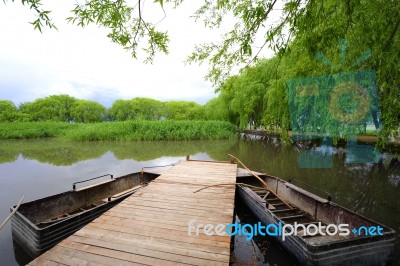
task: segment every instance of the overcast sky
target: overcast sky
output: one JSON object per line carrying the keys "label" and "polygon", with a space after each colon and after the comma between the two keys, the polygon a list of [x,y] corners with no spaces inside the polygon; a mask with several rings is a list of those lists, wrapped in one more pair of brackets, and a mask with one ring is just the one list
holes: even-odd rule
{"label": "overcast sky", "polygon": [[[192,100],[203,104],[215,96],[212,84],[203,80],[209,65],[185,65],[183,62],[193,49],[195,44],[219,39],[220,33],[205,29],[202,23],[197,24],[190,16],[197,7],[189,5],[195,1],[188,1],[176,10],[166,8],[167,17],[159,24],[161,29],[167,29],[170,37],[169,55],[158,54],[155,59],[153,65],[143,64],[144,54],[138,60],[132,59],[129,53],[119,46],[112,43],[106,36],[107,30],[92,26],[83,29],[66,23],[65,18],[69,16],[68,11],[74,7],[74,1],[64,0],[62,1],[45,1],[45,8],[54,11],[50,14],[59,31],[46,29],[42,33],[33,30],[33,26],[29,22],[34,20],[34,13],[18,1],[0,5],[0,99],[12,100],[16,104],[55,94],[67,94],[82,99],[95,100],[109,107],[115,99],[130,99],[134,97],[148,97],[160,100]],[[162,10],[147,0],[144,7],[144,20],[156,23],[164,17]]]}

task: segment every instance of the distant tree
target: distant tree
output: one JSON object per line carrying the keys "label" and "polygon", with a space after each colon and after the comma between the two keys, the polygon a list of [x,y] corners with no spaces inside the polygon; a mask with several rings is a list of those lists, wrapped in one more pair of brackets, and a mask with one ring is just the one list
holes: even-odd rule
{"label": "distant tree", "polygon": [[132,111],[134,116],[134,119],[149,120],[159,120],[164,114],[164,107],[163,103],[160,101],[148,98],[139,98],[139,97],[131,100],[130,104],[131,104]]}
{"label": "distant tree", "polygon": [[12,101],[6,100],[0,100],[0,122],[10,122],[16,120],[17,114],[17,109],[15,105]]}
{"label": "distant tree", "polygon": [[94,101],[84,100],[77,100],[77,101],[74,105],[71,111],[71,114],[73,121],[78,122],[88,123],[101,122],[105,120],[106,114],[106,108],[102,105]]}
{"label": "distant tree", "polygon": [[197,120],[204,119],[204,110],[203,106],[195,102],[183,101],[171,101],[165,103],[165,117],[166,119],[177,120]]}
{"label": "distant tree", "polygon": [[61,110],[60,114],[60,118],[64,121],[71,121],[72,119],[71,111],[78,100],[78,99],[75,98],[68,95],[62,94],[61,95],[57,95],[49,96],[49,98],[56,100],[60,103]]}
{"label": "distant tree", "polygon": [[158,120],[162,118],[164,114],[164,106],[163,102],[156,100],[148,98],[142,98],[138,97],[130,100],[116,100],[112,105],[109,111],[110,115],[113,120],[122,121],[133,119],[146,120]]}
{"label": "distant tree", "polygon": [[71,111],[73,107],[77,100],[76,98],[66,95],[54,95],[43,98],[40,98],[34,101],[21,104],[19,108],[20,112],[30,117],[30,120],[35,121],[43,121],[47,120],[68,122],[72,120]]}
{"label": "distant tree", "polygon": [[132,119],[134,116],[132,109],[131,102],[130,100],[124,100],[121,99],[114,101],[110,109],[109,108],[109,113],[111,117],[112,120],[121,121]]}

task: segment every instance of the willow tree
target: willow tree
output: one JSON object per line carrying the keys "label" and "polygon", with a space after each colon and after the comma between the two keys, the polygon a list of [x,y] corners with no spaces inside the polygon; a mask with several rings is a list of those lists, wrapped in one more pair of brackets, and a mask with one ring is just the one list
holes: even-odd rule
{"label": "willow tree", "polygon": [[44,121],[49,120],[56,121],[69,122],[73,120],[71,113],[73,108],[78,100],[76,98],[66,95],[53,95],[43,98],[39,98],[32,102],[23,103],[19,106],[19,110],[22,115],[23,120],[26,120],[28,118],[32,121]]}
{"label": "willow tree", "polygon": [[0,100],[0,122],[3,122],[14,121],[17,113],[17,108],[13,102],[8,100]]}

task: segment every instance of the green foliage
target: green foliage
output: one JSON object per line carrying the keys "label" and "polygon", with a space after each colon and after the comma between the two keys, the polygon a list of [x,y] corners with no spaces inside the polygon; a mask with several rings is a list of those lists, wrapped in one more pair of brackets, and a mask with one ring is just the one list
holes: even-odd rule
{"label": "green foliage", "polygon": [[60,137],[77,141],[103,141],[107,140],[118,141],[137,141],[146,140],[150,141],[171,140],[187,140],[210,139],[225,139],[235,136],[236,130],[234,126],[228,122],[216,121],[174,121],[170,120],[160,121],[154,121],[137,120],[133,121],[113,122],[79,124],[47,121],[43,122],[13,122],[1,123],[0,128],[0,139],[20,139],[49,138]]}
{"label": "green foliage", "polygon": [[46,120],[68,122],[72,120],[71,112],[73,108],[77,101],[77,99],[73,97],[66,95],[54,95],[43,98],[40,98],[32,102],[24,103],[20,105],[19,109],[22,114],[26,115],[27,119],[31,121],[48,121]]}
{"label": "green foliage", "polygon": [[164,116],[164,104],[161,102],[153,99],[145,98],[134,98],[131,100],[116,100],[113,104],[110,109],[110,113],[113,120],[122,121],[133,119],[146,120],[158,120]]}
{"label": "green foliage", "polygon": [[253,67],[248,67],[242,71],[239,75],[233,76],[228,79],[217,89],[220,93],[219,97],[215,100],[219,105],[225,109],[225,113],[220,111],[218,113],[227,120],[243,129],[249,126],[256,127],[261,125],[273,129],[288,128],[288,123],[282,124],[282,116],[287,116],[287,101],[284,102],[286,95],[284,83],[276,79],[277,57],[266,60],[262,60]]}
{"label": "green foliage", "polygon": [[184,101],[169,101],[171,102],[167,102],[164,104],[165,110],[164,116],[166,119],[173,120],[198,120],[203,119],[204,114],[203,113],[203,108],[201,105],[194,102]]}
{"label": "green foliage", "polygon": [[[194,17],[198,20],[203,19],[206,27],[213,28],[220,28],[223,24],[223,17],[230,16],[235,20],[231,27],[222,37],[222,41],[218,43],[208,43],[197,45],[194,51],[188,58],[188,62],[201,62],[207,59],[210,61],[211,69],[206,77],[215,84],[219,84],[228,78],[231,68],[236,66],[241,63],[250,62],[256,60],[260,50],[267,45],[272,48],[277,52],[285,49],[291,35],[285,38],[283,31],[298,15],[301,11],[299,1],[287,1],[283,3],[282,16],[272,23],[269,19],[272,11],[276,8],[277,4],[275,0],[268,1],[234,0],[232,1],[204,1],[204,3],[196,12]],[[255,40],[257,36],[264,36],[261,46],[254,55],[253,49]]]}
{"label": "green foliage", "polygon": [[105,120],[106,114],[106,108],[102,105],[96,102],[87,100],[78,100],[74,105],[71,110],[71,117],[73,121],[77,122],[88,123],[101,122]]}
{"label": "green foliage", "polygon": [[77,126],[77,125],[61,122],[46,121],[42,122],[6,122],[0,124],[0,139],[26,139],[45,138],[58,137],[62,136],[71,129]]}
{"label": "green foliage", "polygon": [[134,119],[145,120],[159,120],[164,115],[163,104],[162,102],[153,99],[147,98],[133,98],[130,103],[132,114],[133,114],[132,118]]}
{"label": "green foliage", "polygon": [[158,120],[162,119],[179,120],[198,120],[203,118],[203,106],[194,102],[182,101],[177,101],[163,102],[147,98],[135,98],[131,100],[116,100],[110,109],[111,118],[118,121],[132,120]]}
{"label": "green foliage", "polygon": [[[296,10],[296,20],[290,20],[289,31],[293,37],[284,51],[265,61],[261,61],[253,66],[245,69],[238,75],[226,79],[218,88],[221,92],[218,97],[234,118],[231,122],[238,123],[242,129],[255,118],[256,124],[260,124],[268,129],[285,132],[290,130],[288,100],[286,88],[286,81],[295,78],[317,77],[330,74],[354,72],[371,69],[376,72],[379,99],[383,125],[381,132],[382,145],[388,140],[387,135],[395,135],[400,123],[400,69],[400,38],[398,33],[400,28],[400,2],[379,0],[369,1],[335,1],[307,1],[302,7],[288,4],[284,8]],[[308,106],[299,106],[300,109],[305,110],[310,114],[318,114],[321,118],[327,109],[327,101],[308,102]],[[318,121],[318,116],[314,116],[314,129],[327,132],[343,132],[344,128],[337,124]],[[357,131],[365,132],[365,127],[361,122]],[[263,97],[263,104],[258,104],[260,90]],[[347,106],[348,110],[357,106],[358,102],[353,102],[354,106]],[[258,114],[262,113],[261,122],[258,116],[251,113]],[[265,88],[256,90],[258,84]],[[306,117],[306,113],[297,113]],[[346,38],[347,42],[339,41]],[[254,76],[248,75],[255,72]]]}
{"label": "green foliage", "polygon": [[68,132],[67,137],[74,140],[83,141],[115,140],[122,141],[141,141],[146,140],[150,141],[171,140],[186,140],[209,139],[222,139],[231,137],[235,135],[235,127],[231,124],[226,122],[212,121],[172,121],[168,120],[162,121],[148,121],[141,120],[137,121],[130,121],[105,123],[87,124],[81,125]]}
{"label": "green foliage", "polygon": [[17,116],[17,109],[13,102],[12,102],[8,100],[0,100],[0,122],[5,122],[14,121],[16,116]]}
{"label": "green foliage", "polygon": [[228,106],[225,105],[225,102],[223,102],[221,97],[216,97],[207,102],[204,107],[204,118],[207,120],[213,120],[230,121],[229,118]]}
{"label": "green foliage", "polygon": [[[152,62],[156,52],[168,53],[168,49],[167,44],[169,40],[166,32],[158,31],[154,25],[144,20],[142,16],[142,6],[140,2],[135,6],[124,0],[118,0],[114,1],[108,0],[94,0],[87,1],[83,4],[76,4],[74,9],[72,10],[73,16],[67,18],[68,22],[84,27],[93,23],[110,30],[107,37],[127,50],[130,51],[133,57],[137,58],[137,48],[140,47],[146,52],[147,56],[145,62]],[[142,38],[147,45],[143,43]]]}
{"label": "green foliage", "polygon": [[129,119],[133,119],[134,115],[132,112],[131,102],[128,100],[120,100],[122,99],[114,101],[109,111],[110,115],[113,120],[120,121],[124,121]]}
{"label": "green foliage", "polygon": [[[399,111],[400,87],[400,59],[399,55],[400,47],[400,38],[399,34],[400,22],[400,1],[385,1],[381,0],[365,1],[354,0],[352,1],[329,1],[324,4],[317,1],[310,2],[307,7],[308,12],[299,17],[295,42],[295,49],[303,49],[303,53],[308,55],[312,60],[317,52],[325,54],[330,61],[331,65],[316,63],[305,65],[303,69],[308,69],[305,74],[320,72],[317,74],[324,74],[371,69],[377,73],[378,92],[383,125],[381,132],[381,138],[385,143],[389,134],[398,128],[400,121]],[[338,49],[339,39],[346,39],[348,44],[347,50]],[[369,50],[372,56],[365,60]],[[300,70],[298,63],[294,69]]]}
{"label": "green foliage", "polygon": [[[42,33],[42,28],[45,26],[51,29],[52,28],[57,29],[57,28],[48,15],[52,12],[47,10],[42,9],[42,5],[40,0],[21,0],[23,5],[27,5],[31,9],[35,11],[37,15],[37,19],[30,23],[33,25],[34,29],[38,30]],[[6,1],[8,0],[4,0],[4,4]]]}
{"label": "green foliage", "polygon": [[165,119],[172,120],[198,120],[205,119],[203,106],[195,102],[187,101],[178,101],[162,102],[154,99],[137,97],[130,100],[116,100],[108,111],[103,105],[94,101],[82,100],[66,95],[54,95],[43,98],[39,98],[32,102],[27,102],[20,105],[18,110],[11,101],[4,100],[0,100],[0,122],[23,121],[33,121],[37,122],[44,121],[76,122],[83,123],[89,123],[106,121],[147,120],[161,120]]}

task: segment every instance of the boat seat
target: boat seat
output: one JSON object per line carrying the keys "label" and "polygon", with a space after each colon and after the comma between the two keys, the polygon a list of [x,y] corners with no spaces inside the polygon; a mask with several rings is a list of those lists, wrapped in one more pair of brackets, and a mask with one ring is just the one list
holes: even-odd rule
{"label": "boat seat", "polygon": [[298,211],[298,209],[296,208],[292,208],[294,209],[281,209],[271,210],[271,212],[277,214],[275,213],[289,212]]}

